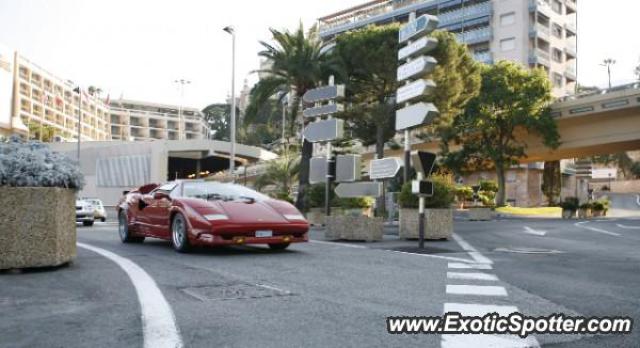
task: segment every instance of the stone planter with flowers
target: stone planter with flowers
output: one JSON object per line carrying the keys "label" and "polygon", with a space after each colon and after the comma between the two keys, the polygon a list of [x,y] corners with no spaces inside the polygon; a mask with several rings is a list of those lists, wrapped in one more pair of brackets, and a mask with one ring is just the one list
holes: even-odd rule
{"label": "stone planter with flowers", "polygon": [[0,269],[44,267],[58,266],[72,261],[76,256],[75,194],[83,185],[83,178],[76,163],[63,155],[51,151],[45,144],[37,142],[23,142],[15,137],[0,144],[0,219],[2,225],[0,231]]}

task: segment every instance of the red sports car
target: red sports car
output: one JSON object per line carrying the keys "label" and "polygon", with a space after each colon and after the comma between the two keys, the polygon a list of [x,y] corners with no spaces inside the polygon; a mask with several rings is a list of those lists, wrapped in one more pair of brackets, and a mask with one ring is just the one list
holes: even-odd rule
{"label": "red sports car", "polygon": [[286,248],[292,243],[307,242],[309,225],[302,214],[288,202],[276,200],[243,186],[234,184],[195,180],[182,180],[162,184],[148,184],[126,193],[117,206],[120,238],[125,243],[140,243],[147,237],[171,240],[175,251],[186,252],[191,246],[202,245],[209,246],[255,244],[268,244],[271,249],[281,250]]}

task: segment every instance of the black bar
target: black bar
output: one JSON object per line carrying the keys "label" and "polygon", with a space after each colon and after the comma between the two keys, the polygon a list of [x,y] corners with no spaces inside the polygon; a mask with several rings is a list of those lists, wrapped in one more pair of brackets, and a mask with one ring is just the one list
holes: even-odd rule
{"label": "black bar", "polygon": [[420,212],[422,213],[419,213],[419,248],[422,249],[424,248],[425,234],[425,216],[424,212]]}
{"label": "black bar", "polygon": [[409,175],[410,163],[411,151],[409,150],[405,150],[404,157],[403,179],[403,183],[406,183],[410,181]]}

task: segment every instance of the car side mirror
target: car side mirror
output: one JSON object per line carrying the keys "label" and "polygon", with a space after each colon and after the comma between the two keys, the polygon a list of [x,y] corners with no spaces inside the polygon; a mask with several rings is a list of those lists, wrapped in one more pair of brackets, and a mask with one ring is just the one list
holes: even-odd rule
{"label": "car side mirror", "polygon": [[165,199],[170,199],[169,195],[167,193],[159,191],[158,191],[153,194],[153,198],[156,200]]}

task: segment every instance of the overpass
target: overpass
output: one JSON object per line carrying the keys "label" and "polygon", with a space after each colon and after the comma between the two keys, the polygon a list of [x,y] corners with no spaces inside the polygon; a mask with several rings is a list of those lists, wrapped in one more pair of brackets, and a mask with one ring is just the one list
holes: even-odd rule
{"label": "overpass", "polygon": [[[518,135],[527,145],[527,157],[522,159],[521,163],[548,161],[614,153],[623,151],[640,150],[640,82],[638,82],[600,91],[564,97],[557,100],[551,105],[552,111],[552,116],[556,119],[562,143],[557,149],[550,149],[543,146],[540,138],[523,131]],[[439,142],[421,142],[417,139],[412,145],[412,149],[439,152]],[[384,157],[391,156],[402,157],[402,150],[387,150]],[[374,156],[369,152],[363,155],[364,159],[369,160]]]}

